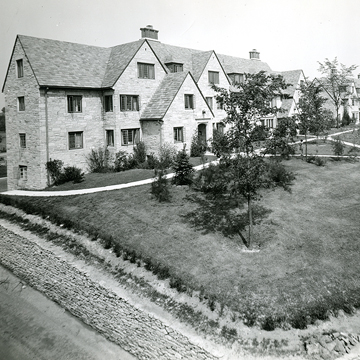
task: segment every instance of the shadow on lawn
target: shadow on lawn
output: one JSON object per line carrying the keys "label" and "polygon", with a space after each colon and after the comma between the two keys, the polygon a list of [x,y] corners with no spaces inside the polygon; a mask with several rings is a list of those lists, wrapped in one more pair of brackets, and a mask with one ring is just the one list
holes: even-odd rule
{"label": "shadow on lawn", "polygon": [[[197,204],[196,209],[182,216],[190,225],[203,231],[204,235],[211,232],[220,232],[225,236],[231,238],[237,235],[242,239],[244,239],[243,233],[249,225],[248,212],[245,207],[245,203],[239,203],[228,197],[209,198],[200,194],[187,195],[187,200]],[[253,205],[253,224],[255,225],[259,224],[273,211],[260,205]]]}

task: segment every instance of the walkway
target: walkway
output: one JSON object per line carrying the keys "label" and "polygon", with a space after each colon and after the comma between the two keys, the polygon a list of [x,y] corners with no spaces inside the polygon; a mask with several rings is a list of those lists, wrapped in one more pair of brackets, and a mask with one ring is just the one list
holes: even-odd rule
{"label": "walkway", "polygon": [[[86,194],[90,194],[99,192],[116,190],[149,184],[152,184],[153,178],[143,180],[129,183],[94,188],[74,190],[60,191],[37,191],[19,190],[15,190],[7,191],[3,192],[4,195],[17,196],[42,197],[69,196],[79,195]],[[343,134],[348,133],[354,130],[348,130],[332,134],[326,137],[327,140],[334,141],[333,137]],[[194,167],[195,171],[201,170],[205,167],[209,166],[210,163],[205,163]],[[342,142],[346,145],[350,146],[354,146],[360,149],[360,145],[355,144],[347,142]],[[307,143],[318,139],[324,139],[323,135],[322,137],[316,137],[307,139]],[[171,179],[174,175],[174,173],[166,174],[166,178]],[[216,161],[211,162],[212,164],[216,164],[219,160],[214,160]],[[299,145],[300,141],[293,143]],[[325,155],[329,157],[332,157],[332,155]]]}

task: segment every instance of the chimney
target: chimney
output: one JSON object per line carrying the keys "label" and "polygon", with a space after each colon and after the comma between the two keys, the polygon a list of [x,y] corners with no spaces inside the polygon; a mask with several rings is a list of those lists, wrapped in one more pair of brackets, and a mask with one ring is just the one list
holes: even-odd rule
{"label": "chimney", "polygon": [[146,38],[156,40],[158,40],[158,30],[153,29],[153,26],[151,25],[147,25],[146,27],[142,28],[140,28],[141,32],[141,38]]}
{"label": "chimney", "polygon": [[360,79],[360,74],[358,74],[358,79]]}
{"label": "chimney", "polygon": [[259,52],[255,49],[254,49],[249,52],[250,56],[250,59],[253,60],[260,60],[260,52]]}

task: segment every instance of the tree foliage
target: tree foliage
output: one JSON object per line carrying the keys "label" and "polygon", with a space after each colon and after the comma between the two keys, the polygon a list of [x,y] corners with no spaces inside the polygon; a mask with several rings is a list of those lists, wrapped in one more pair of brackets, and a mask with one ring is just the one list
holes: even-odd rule
{"label": "tree foliage", "polygon": [[[286,89],[287,85],[282,76],[269,74],[262,71],[255,74],[247,74],[245,82],[238,84],[230,91],[226,89],[212,86],[217,93],[217,101],[222,103],[227,115],[223,122],[229,125],[229,129],[221,138],[221,145],[216,147],[221,157],[218,165],[221,170],[213,174],[211,181],[207,180],[203,183],[203,188],[207,181],[207,191],[211,193],[215,191],[220,197],[228,196],[239,205],[245,201],[247,205],[247,222],[241,222],[248,225],[248,237],[246,241],[239,229],[239,234],[248,247],[252,247],[252,229],[254,221],[253,206],[253,201],[260,199],[260,189],[274,185],[269,178],[268,166],[263,157],[256,148],[256,144],[267,134],[261,121],[266,117],[274,117],[280,110],[271,101],[282,94],[282,90]],[[235,155],[229,156],[232,151]]]}
{"label": "tree foliage", "polygon": [[325,76],[320,80],[334,103],[336,111],[336,126],[339,127],[340,123],[340,116],[339,111],[342,104],[343,97],[349,95],[345,87],[349,84],[349,77],[353,76],[353,72],[357,67],[356,65],[346,66],[338,62],[337,58],[331,61],[327,57],[323,63],[319,62],[319,67],[318,71]]}
{"label": "tree foliage", "polygon": [[300,85],[300,98],[297,106],[298,112],[294,117],[296,120],[301,134],[305,135],[305,156],[307,160],[307,137],[310,132],[318,136],[331,126],[328,113],[323,107],[327,99],[321,96],[322,88],[320,84],[314,83],[309,84],[305,82]]}

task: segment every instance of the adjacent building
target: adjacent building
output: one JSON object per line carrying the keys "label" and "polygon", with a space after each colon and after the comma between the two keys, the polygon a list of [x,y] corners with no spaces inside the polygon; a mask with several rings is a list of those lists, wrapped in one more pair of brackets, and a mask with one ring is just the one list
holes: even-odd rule
{"label": "adjacent building", "polygon": [[[166,141],[180,149],[185,145],[190,149],[191,140],[195,133],[205,142],[212,137],[214,129],[222,131],[224,127],[222,121],[226,115],[221,104],[216,102],[216,94],[212,88],[213,84],[229,89],[232,83],[244,81],[244,74],[261,71],[272,72],[271,68],[261,60],[259,52],[255,50],[250,51],[250,59],[245,59],[218,54],[214,51],[203,51],[163,44],[158,39],[158,32],[151,25],[141,29],[141,39],[136,41],[109,48],[98,47],[19,35],[16,39],[2,91],[5,95],[7,126],[8,189],[41,189],[47,186],[46,162],[52,159],[62,160],[66,166],[75,165],[87,171],[86,157],[92,149],[107,146],[112,153],[121,150],[132,152],[134,145],[140,140],[144,141],[148,153],[156,153]],[[278,116],[291,116],[294,112],[298,94],[298,86],[304,78],[302,70],[281,72],[287,82],[292,84],[283,95],[274,100],[284,111],[265,120],[268,127],[275,127]]]}

